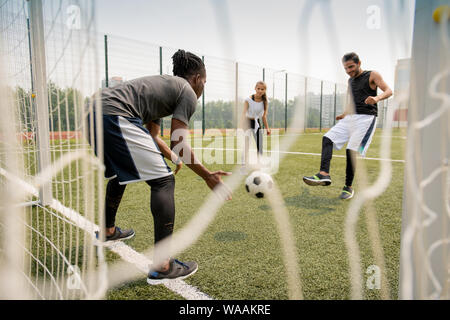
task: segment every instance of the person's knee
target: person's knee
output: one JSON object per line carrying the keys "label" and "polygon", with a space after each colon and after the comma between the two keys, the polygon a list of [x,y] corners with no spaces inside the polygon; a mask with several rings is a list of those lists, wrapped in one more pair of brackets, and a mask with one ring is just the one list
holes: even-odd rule
{"label": "person's knee", "polygon": [[332,140],[327,137],[328,136],[323,136],[322,143],[325,146],[332,146],[333,144]]}
{"label": "person's knee", "polygon": [[347,159],[351,160],[353,163],[356,159],[357,152],[351,149],[346,149],[346,153]]}

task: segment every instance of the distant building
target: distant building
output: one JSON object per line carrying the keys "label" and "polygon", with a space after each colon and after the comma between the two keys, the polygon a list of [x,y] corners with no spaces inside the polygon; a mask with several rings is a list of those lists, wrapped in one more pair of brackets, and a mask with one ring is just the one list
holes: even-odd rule
{"label": "distant building", "polygon": [[[108,83],[108,87],[113,87],[119,84],[124,82],[123,78],[121,77],[116,76],[114,77],[109,78]],[[102,80],[102,88],[106,88],[106,79]]]}
{"label": "distant building", "polygon": [[394,111],[394,115],[393,124],[394,127],[407,127],[409,95],[410,85],[410,67],[411,59],[409,58],[407,59],[399,59],[397,62],[395,74],[394,97],[399,104],[397,110]]}

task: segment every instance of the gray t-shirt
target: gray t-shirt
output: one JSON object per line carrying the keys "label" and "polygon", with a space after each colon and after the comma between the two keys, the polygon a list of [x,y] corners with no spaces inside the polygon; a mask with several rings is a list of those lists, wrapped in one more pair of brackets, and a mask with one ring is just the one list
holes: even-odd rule
{"label": "gray t-shirt", "polygon": [[101,98],[103,113],[105,115],[117,115],[125,117],[140,118],[144,124],[153,121],[160,124],[160,119],[170,115],[188,125],[189,121],[197,106],[197,96],[187,80],[177,76],[163,75],[143,77],[128,81],[111,88],[102,89]]}

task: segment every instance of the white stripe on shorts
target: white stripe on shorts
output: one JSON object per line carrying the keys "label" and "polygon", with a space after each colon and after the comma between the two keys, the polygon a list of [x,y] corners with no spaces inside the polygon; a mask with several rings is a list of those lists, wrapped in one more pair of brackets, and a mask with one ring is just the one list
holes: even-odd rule
{"label": "white stripe on shorts", "polygon": [[167,165],[161,153],[151,135],[146,133],[141,129],[123,117],[119,116],[118,119],[122,134],[130,153],[139,175],[140,179],[120,183],[125,184],[133,182],[150,180],[164,177],[173,174],[169,167]]}
{"label": "white stripe on shorts", "polygon": [[[347,148],[359,152],[364,157],[371,142],[376,126],[376,118],[374,115],[358,114],[354,114],[352,115],[348,115],[329,130],[324,136],[328,137],[334,144],[334,149],[340,150],[348,141]],[[367,134],[371,135],[361,150],[361,143]],[[370,127],[375,118],[375,122],[372,129]],[[370,128],[372,132],[367,132]]]}

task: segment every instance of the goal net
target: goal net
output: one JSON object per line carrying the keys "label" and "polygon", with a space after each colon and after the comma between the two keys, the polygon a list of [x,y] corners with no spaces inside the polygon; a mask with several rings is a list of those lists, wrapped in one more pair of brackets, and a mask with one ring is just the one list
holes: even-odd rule
{"label": "goal net", "polygon": [[[164,251],[167,256],[182,252],[199,239],[226,201],[226,189],[209,194],[191,221],[167,240],[138,254],[123,244],[109,247],[123,259],[109,264],[107,277],[103,246],[97,246],[95,232],[103,229],[103,190],[102,141],[85,122],[87,113],[93,114],[101,104],[90,105],[87,99],[102,86],[101,61],[96,55],[99,44],[95,30],[94,1],[45,0],[0,0],[0,170],[0,299],[87,299],[104,297],[107,288],[144,276],[156,250]],[[449,27],[448,10],[440,9],[438,19],[434,14],[447,0],[416,0],[409,90],[394,93],[394,99],[379,105],[379,116],[384,119],[379,144],[379,165],[375,173],[358,157],[356,178],[359,189],[347,207],[342,228],[348,265],[348,278],[339,278],[349,289],[344,298],[360,299],[371,298],[432,299],[449,298],[449,277],[450,261],[448,253],[450,220],[448,159],[449,155]],[[224,91],[232,92],[233,120],[237,125],[244,97],[254,89],[255,80],[265,79],[272,102],[269,121],[285,131],[270,152],[278,152],[276,158],[280,163],[306,128],[334,126],[334,116],[344,104],[346,87],[289,74],[282,70],[272,70],[231,62],[222,65],[217,62],[216,67],[222,76]],[[287,281],[289,299],[301,299],[308,296],[301,277],[301,257],[295,243],[295,227],[290,222],[290,213],[279,188],[276,184],[275,191],[267,196],[276,221]],[[389,261],[384,248],[376,201],[392,183],[394,168],[391,161],[404,164],[404,180],[401,245],[392,250],[400,253],[395,262]],[[299,33],[303,40],[308,40],[311,14],[316,8],[321,10],[336,71],[342,72],[338,59],[345,53],[335,31],[334,5],[329,1],[305,0],[302,4]],[[235,51],[228,3],[211,1],[227,56],[234,57]],[[405,160],[392,159],[393,130],[396,109],[398,128],[408,114]],[[172,49],[158,47],[160,60],[153,69],[155,74],[169,73]],[[236,165],[232,176],[223,180],[233,192],[244,180]],[[403,8],[386,1],[386,21],[389,26]],[[301,61],[306,72],[314,54],[303,47]],[[283,97],[284,118],[276,118],[275,97]],[[138,65],[127,64],[132,76],[141,75],[141,65],[147,62],[135,59]],[[406,38],[405,34],[391,34],[391,50],[403,44],[396,40]],[[388,274],[400,259],[400,274]],[[312,100],[333,93],[335,100]],[[98,109],[94,120],[101,128],[101,113]],[[287,99],[295,101],[288,118]],[[206,66],[215,64],[213,59],[205,57]],[[136,261],[137,269],[129,268],[130,260]],[[320,111],[315,112],[306,105],[317,105]],[[97,143],[97,157],[92,150],[92,143]],[[288,96],[287,91],[296,92],[295,96]],[[391,59],[400,56],[391,52]],[[309,126],[315,118],[318,124]],[[367,267],[368,256],[372,264]]]}
{"label": "goal net", "polygon": [[101,163],[93,153],[86,138],[88,128],[84,124],[87,110],[93,106],[86,105],[86,99],[102,86],[98,74],[94,24],[95,12],[92,1],[30,1],[15,1],[1,0],[0,5],[0,89],[2,98],[0,102],[0,207],[0,298],[5,299],[82,299],[103,297],[106,287],[104,272],[105,265],[102,248],[95,246],[95,232],[102,222],[103,190],[103,171]]}

